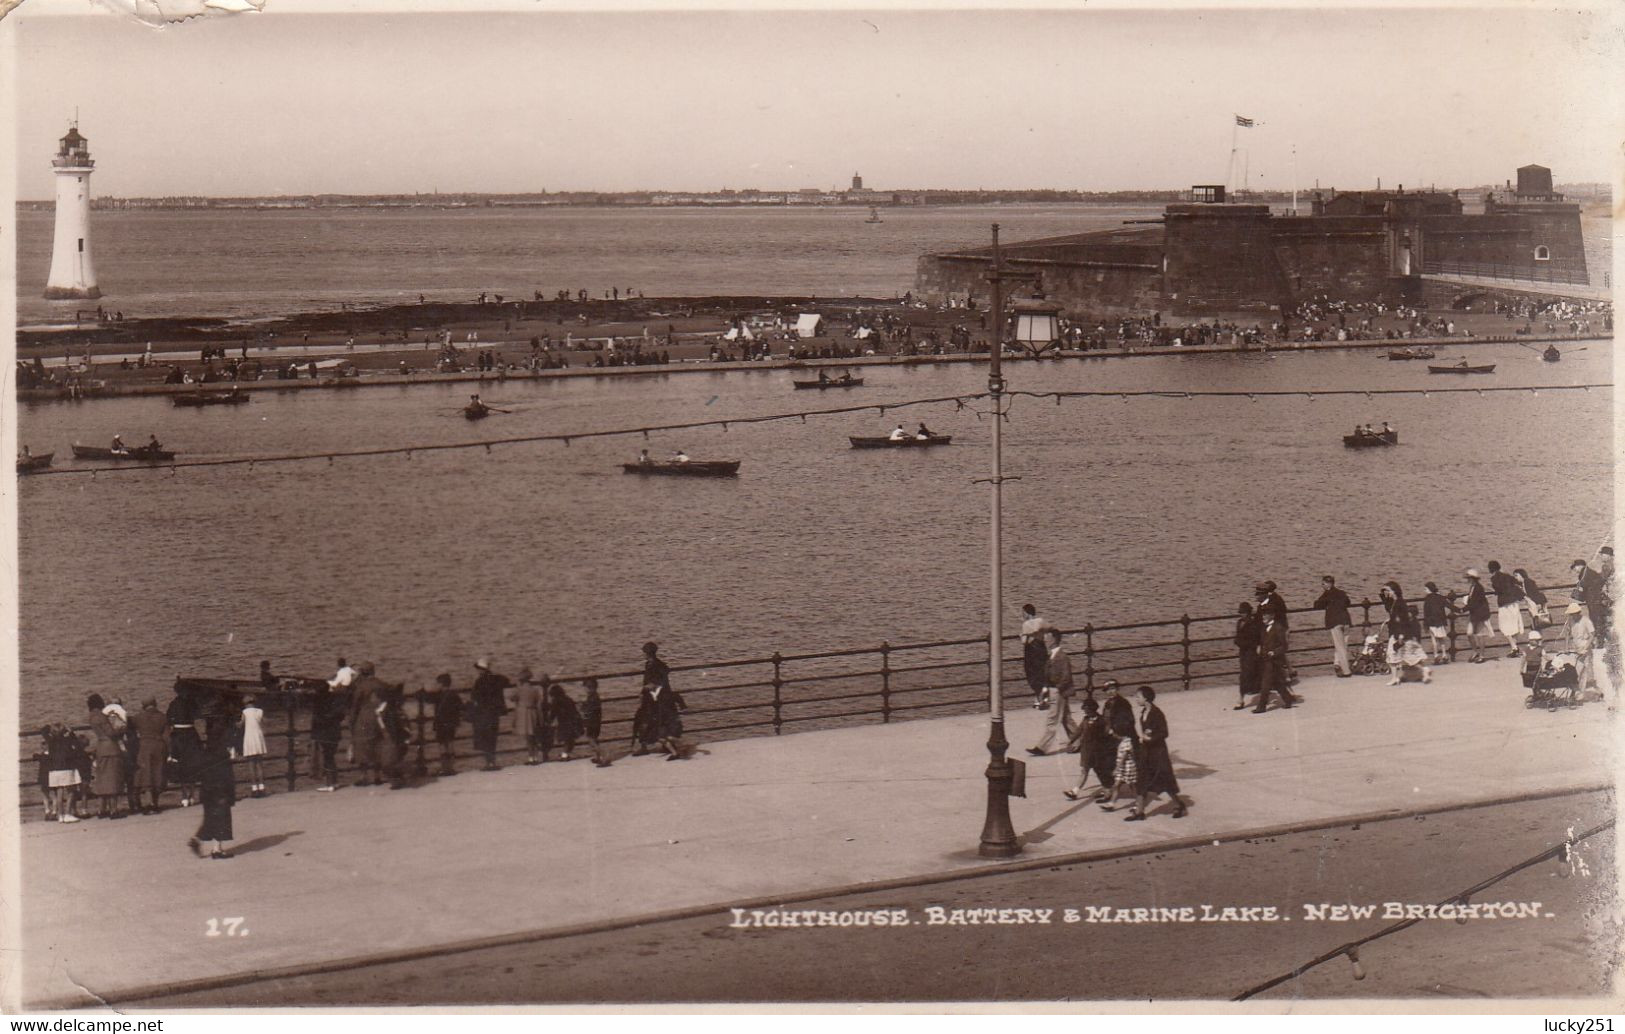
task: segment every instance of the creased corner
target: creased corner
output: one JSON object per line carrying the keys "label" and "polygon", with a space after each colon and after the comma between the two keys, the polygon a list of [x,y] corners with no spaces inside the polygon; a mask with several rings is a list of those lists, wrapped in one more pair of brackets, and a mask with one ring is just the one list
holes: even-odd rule
{"label": "creased corner", "polygon": [[21,4],[22,0],[0,0],[0,19],[2,19]]}
{"label": "creased corner", "polygon": [[[115,13],[127,16],[148,25],[163,26],[198,18],[264,12],[270,0],[91,0],[98,6]],[[0,0],[0,5],[18,3],[22,0]]]}

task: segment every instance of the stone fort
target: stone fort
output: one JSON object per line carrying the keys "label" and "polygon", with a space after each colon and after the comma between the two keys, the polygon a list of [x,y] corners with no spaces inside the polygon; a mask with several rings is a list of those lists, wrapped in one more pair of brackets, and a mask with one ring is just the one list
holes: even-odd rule
{"label": "stone fort", "polygon": [[[1535,164],[1518,170],[1517,188],[1484,195],[1480,211],[1466,213],[1459,192],[1385,190],[1313,194],[1311,215],[1295,216],[1273,214],[1268,205],[1227,202],[1223,186],[1195,186],[1186,202],[1167,205],[1159,225],[1133,226],[1001,245],[1006,268],[1037,275],[1036,289],[1073,312],[1106,315],[1159,311],[1179,315],[1265,311],[1321,295],[1349,301],[1422,302],[1425,272],[1587,283],[1579,206],[1553,191],[1551,171]],[[990,247],[924,255],[918,260],[915,294],[927,302],[988,305]]]}

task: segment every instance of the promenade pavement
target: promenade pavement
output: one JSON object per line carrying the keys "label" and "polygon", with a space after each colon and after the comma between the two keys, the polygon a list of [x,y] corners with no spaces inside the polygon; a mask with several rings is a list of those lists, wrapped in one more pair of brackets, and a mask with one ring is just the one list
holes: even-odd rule
{"label": "promenade pavement", "polygon": [[[819,889],[972,871],[992,865],[975,854],[985,801],[986,716],[966,716],[717,743],[686,763],[628,757],[603,770],[582,761],[461,774],[410,790],[347,788],[335,794],[297,793],[241,802],[235,812],[237,858],[199,861],[184,846],[201,815],[193,808],[115,822],[29,823],[21,830],[24,951],[10,978],[23,980],[23,1000],[40,1008],[87,1006],[135,989],[708,906],[756,898],[797,900]],[[1078,776],[1076,755],[1029,758],[1027,797],[1011,801],[1026,860],[1058,859],[1082,852],[1130,851],[1186,838],[1202,838],[1612,784],[1615,716],[1603,702],[1554,713],[1526,710],[1514,660],[1438,668],[1433,685],[1385,686],[1383,677],[1305,679],[1302,707],[1260,715],[1233,711],[1233,688],[1162,694],[1175,766],[1192,811],[1179,821],[1160,803],[1148,821],[1133,823],[1061,797]],[[1019,691],[1007,716],[1013,757],[1037,739],[1042,718]],[[209,921],[242,917],[237,936],[210,935]]]}

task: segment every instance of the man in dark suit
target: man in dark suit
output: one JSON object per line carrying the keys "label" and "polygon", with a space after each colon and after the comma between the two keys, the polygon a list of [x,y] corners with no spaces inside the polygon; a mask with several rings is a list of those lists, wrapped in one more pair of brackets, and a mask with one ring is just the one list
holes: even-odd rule
{"label": "man in dark suit", "polygon": [[496,771],[499,767],[496,761],[497,742],[500,720],[507,711],[504,690],[512,684],[508,678],[492,671],[489,659],[481,658],[474,664],[478,672],[470,694],[470,722],[473,730],[474,750],[485,755],[484,771]]}
{"label": "man in dark suit", "polygon": [[1259,714],[1266,712],[1270,693],[1274,691],[1280,696],[1283,708],[1291,708],[1294,700],[1287,690],[1286,654],[1288,643],[1285,625],[1280,621],[1273,609],[1261,609],[1262,625],[1259,649],[1261,661],[1261,676],[1258,702],[1252,713]]}
{"label": "man in dark suit", "polygon": [[378,712],[383,706],[387,685],[375,676],[375,668],[371,662],[364,661],[357,668],[360,677],[352,684],[348,713],[351,736],[350,756],[361,776],[356,785],[374,785],[382,782],[382,743],[383,731]]}

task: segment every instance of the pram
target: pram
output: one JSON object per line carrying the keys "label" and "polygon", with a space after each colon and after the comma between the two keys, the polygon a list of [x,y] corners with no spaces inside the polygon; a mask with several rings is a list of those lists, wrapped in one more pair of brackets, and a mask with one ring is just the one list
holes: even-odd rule
{"label": "pram", "polygon": [[1544,659],[1544,664],[1533,658],[1539,667],[1526,666],[1521,673],[1524,686],[1532,691],[1525,701],[1526,708],[1544,708],[1553,712],[1560,706],[1577,707],[1582,703],[1579,675],[1573,654],[1559,654]]}
{"label": "pram", "polygon": [[1352,673],[1358,675],[1373,675],[1385,673],[1388,669],[1385,640],[1375,633],[1365,636],[1361,651],[1351,658],[1350,665]]}

